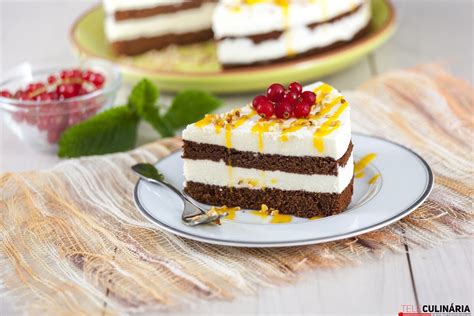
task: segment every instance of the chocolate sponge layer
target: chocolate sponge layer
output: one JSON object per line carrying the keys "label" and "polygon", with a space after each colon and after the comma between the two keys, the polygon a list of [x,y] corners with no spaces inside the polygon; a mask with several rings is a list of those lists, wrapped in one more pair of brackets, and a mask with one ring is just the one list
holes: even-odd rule
{"label": "chocolate sponge layer", "polygon": [[294,215],[300,217],[310,218],[316,216],[326,216],[338,214],[345,210],[350,203],[353,192],[353,179],[348,186],[340,194],[334,193],[315,193],[303,191],[290,191],[275,189],[268,189],[260,190],[244,188],[232,188],[220,186],[210,185],[194,182],[186,182],[185,192],[198,201],[215,206],[220,206],[225,205],[257,210],[261,208],[261,204],[265,204],[270,208],[279,210],[280,214]]}
{"label": "chocolate sponge layer", "polygon": [[250,168],[272,171],[281,171],[285,172],[311,175],[312,174],[337,175],[338,166],[343,167],[347,164],[352,152],[353,145],[350,143],[347,150],[343,156],[337,160],[327,157],[295,156],[287,156],[240,151],[216,145],[198,143],[189,141],[184,141],[183,152],[183,159],[200,160],[223,161],[227,164],[235,167]]}
{"label": "chocolate sponge layer", "polygon": [[161,49],[174,44],[180,45],[189,44],[207,41],[213,38],[213,34],[211,29],[204,30],[200,30],[193,32],[178,34],[173,34],[171,33],[154,37],[143,37],[130,40],[116,41],[111,43],[111,47],[114,53],[121,55],[137,55],[153,49]]}

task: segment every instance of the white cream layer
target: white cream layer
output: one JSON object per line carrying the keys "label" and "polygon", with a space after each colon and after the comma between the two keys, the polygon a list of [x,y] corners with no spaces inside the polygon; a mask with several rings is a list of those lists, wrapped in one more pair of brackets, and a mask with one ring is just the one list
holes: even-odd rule
{"label": "white cream layer", "polygon": [[228,187],[257,189],[268,188],[272,188],[286,190],[326,193],[341,193],[347,186],[350,182],[353,176],[353,158],[352,154],[345,167],[338,167],[338,176],[328,175],[307,175],[283,172],[279,171],[265,171],[261,170],[227,166],[223,161],[217,162],[206,160],[194,160],[184,159],[184,174],[186,181],[191,181],[210,185],[214,185]]}
{"label": "white cream layer", "polygon": [[116,12],[116,11],[137,10],[153,8],[159,6],[164,5],[177,4],[182,3],[188,0],[103,0],[104,11],[108,14],[112,14]]}
{"label": "white cream layer", "polygon": [[[232,130],[230,137],[231,147],[239,151],[260,152],[264,154],[275,154],[287,156],[299,156],[330,157],[336,160],[343,156],[347,149],[351,140],[350,107],[347,107],[338,118],[341,123],[339,128],[322,138],[325,149],[321,152],[316,149],[313,142],[314,128],[303,128],[287,134],[288,140],[284,142],[280,139],[282,134],[281,130],[270,130],[262,134],[262,139],[263,149],[259,145],[259,134],[251,131],[260,118],[257,114],[238,127]],[[202,127],[198,127],[194,124],[189,124],[183,132],[183,139],[199,143],[212,144],[222,146],[226,146],[226,134],[224,128],[217,133],[214,125],[210,124]],[[329,103],[342,95],[334,88],[331,93],[323,100],[324,104]],[[304,90],[312,90],[323,83],[319,82],[304,87]],[[248,114],[251,110],[248,105],[240,109],[242,115]],[[340,106],[335,106],[327,115],[333,114]],[[292,122],[296,119],[288,119],[286,125]],[[326,120],[323,118],[316,124],[321,124]]]}
{"label": "white cream layer", "polygon": [[211,28],[211,19],[216,3],[205,3],[198,8],[185,10],[173,13],[157,15],[145,18],[117,21],[111,16],[106,16],[105,27],[105,32],[109,41],[119,41],[136,39],[142,37],[153,37],[168,34],[179,34],[191,32],[195,32]]}
{"label": "white cream layer", "polygon": [[369,0],[309,0],[291,1],[287,9],[271,2],[265,2],[248,5],[242,3],[242,0],[223,0],[216,8],[213,18],[213,30],[217,38],[228,36],[242,36],[266,33],[274,31],[279,31],[289,28],[298,27],[328,20],[351,11],[359,5],[364,3],[367,4]]}
{"label": "white cream layer", "polygon": [[251,39],[244,38],[226,39],[218,42],[218,57],[221,63],[226,64],[247,64],[286,57],[291,53],[302,53],[312,49],[326,47],[339,41],[349,41],[361,30],[369,23],[371,16],[370,6],[366,4],[356,12],[346,17],[331,23],[321,25],[312,29],[305,26],[296,27],[282,34],[278,39],[265,41],[256,45]]}

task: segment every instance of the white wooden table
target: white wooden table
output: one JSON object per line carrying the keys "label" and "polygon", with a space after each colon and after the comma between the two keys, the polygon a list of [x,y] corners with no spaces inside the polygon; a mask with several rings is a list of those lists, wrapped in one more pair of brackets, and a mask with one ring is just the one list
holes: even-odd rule
{"label": "white wooden table", "polygon": [[[474,310],[473,281],[473,240],[459,240],[445,244],[433,249],[410,251],[402,255],[389,255],[379,260],[365,263],[360,266],[341,269],[309,272],[293,285],[261,289],[253,296],[240,298],[231,302],[210,302],[179,312],[211,315],[234,314],[331,314],[349,315],[354,314],[397,315],[403,304],[467,304]],[[394,2],[398,13],[398,30],[391,41],[348,70],[322,79],[343,90],[356,88],[359,84],[379,73],[432,61],[444,61],[459,76],[473,83],[473,0],[406,0]],[[68,32],[73,19],[97,1],[36,1],[0,0],[0,77],[3,72],[21,62],[30,61],[38,62],[47,60],[70,61],[74,59],[68,39]],[[5,126],[0,125],[0,172],[27,170],[51,167],[59,161],[55,156],[36,152],[20,142]],[[0,316],[13,314],[12,307],[6,298],[0,297]],[[241,104],[251,96],[240,95],[226,98],[229,106]],[[144,126],[140,131],[142,143],[153,140],[154,134]]]}

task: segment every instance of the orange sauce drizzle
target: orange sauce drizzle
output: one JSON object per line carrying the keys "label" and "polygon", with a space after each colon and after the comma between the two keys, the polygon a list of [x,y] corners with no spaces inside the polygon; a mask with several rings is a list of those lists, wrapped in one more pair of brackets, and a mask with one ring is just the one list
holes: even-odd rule
{"label": "orange sauce drizzle", "polygon": [[323,106],[321,110],[319,112],[314,115],[310,116],[310,119],[319,119],[321,118],[328,113],[337,105],[343,102],[343,97],[341,96],[339,96],[329,103]]}
{"label": "orange sauce drizzle", "polygon": [[278,123],[278,121],[277,120],[274,120],[270,121],[260,121],[255,124],[252,128],[251,131],[258,134],[258,148],[261,153],[263,150],[263,134],[269,131],[271,127]]}
{"label": "orange sauce drizzle", "polygon": [[195,124],[196,127],[201,128],[210,124],[215,120],[217,116],[213,114],[206,114],[204,118],[197,122]]}
{"label": "orange sauce drizzle", "polygon": [[342,103],[332,116],[327,119],[316,131],[313,135],[313,145],[321,154],[324,150],[324,146],[323,137],[328,135],[340,127],[341,123],[338,119],[339,117],[345,110],[348,106],[348,102],[343,99],[341,101]]}
{"label": "orange sauce drizzle", "polygon": [[376,154],[375,153],[371,153],[369,154],[368,154],[362,158],[357,162],[354,165],[354,173],[356,178],[359,178],[364,177],[364,169],[369,165],[372,160],[376,158]]}
{"label": "orange sauce drizzle", "polygon": [[288,0],[277,0],[277,4],[281,6],[283,16],[284,20],[285,38],[286,52],[288,57],[289,56],[294,56],[296,53],[293,47],[293,38],[292,31],[290,25],[289,7]]}
{"label": "orange sauce drizzle", "polygon": [[235,123],[226,123],[225,126],[226,133],[225,138],[225,144],[227,148],[232,148],[231,135],[232,130],[237,128],[239,127],[256,114],[256,113],[257,112],[253,111],[248,114],[249,115],[244,115],[239,118]]}
{"label": "orange sauce drizzle", "polygon": [[279,214],[275,214],[277,215],[273,215],[271,221],[270,219],[270,223],[275,224],[288,223],[292,221],[293,217],[291,215]]}
{"label": "orange sauce drizzle", "polygon": [[265,204],[262,204],[260,210],[249,211],[251,212],[249,213],[260,217],[264,219],[268,217],[268,216],[272,216],[270,223],[274,224],[287,223],[291,222],[293,218],[291,215],[279,214],[277,210],[272,210],[268,208]]}
{"label": "orange sauce drizzle", "polygon": [[313,88],[313,92],[316,93],[317,96],[316,103],[320,103],[325,96],[330,93],[333,89],[331,86],[325,83],[322,84],[314,89]]}
{"label": "orange sauce drizzle", "polygon": [[213,210],[220,214],[227,212],[229,214],[224,218],[230,220],[231,220],[235,219],[236,215],[236,211],[240,211],[240,207],[228,207],[225,205],[221,207],[212,207],[211,210]]}
{"label": "orange sauce drizzle", "polygon": [[369,164],[372,160],[376,158],[377,155],[375,153],[372,153],[368,154],[355,163],[354,168],[354,172],[357,173],[363,171]]}
{"label": "orange sauce drizzle", "polygon": [[282,132],[280,136],[280,141],[283,142],[287,142],[289,139],[288,134],[291,133],[295,132],[299,130],[308,125],[309,120],[305,119],[297,119],[290,124],[290,126],[282,129]]}
{"label": "orange sauce drizzle", "polygon": [[228,124],[225,127],[225,146],[230,149],[232,145],[231,140],[232,125]]}
{"label": "orange sauce drizzle", "polygon": [[254,210],[252,211],[249,212],[249,213],[263,218],[267,218],[269,215],[260,211]]}
{"label": "orange sauce drizzle", "polygon": [[369,184],[373,184],[376,183],[376,182],[380,176],[380,174],[377,174],[373,176],[368,182]]}

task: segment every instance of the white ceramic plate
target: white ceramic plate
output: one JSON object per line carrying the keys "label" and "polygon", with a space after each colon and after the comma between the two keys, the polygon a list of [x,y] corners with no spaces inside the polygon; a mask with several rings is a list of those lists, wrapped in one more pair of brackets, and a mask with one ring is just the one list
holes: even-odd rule
{"label": "white ceramic plate", "polygon": [[[406,216],[414,210],[428,197],[433,185],[433,174],[427,163],[417,154],[402,146],[383,139],[353,133],[354,157],[356,162],[367,154],[376,153],[376,158],[364,169],[364,176],[355,179],[353,199],[347,210],[340,214],[314,220],[293,217],[289,223],[270,223],[272,216],[261,217],[247,210],[237,211],[234,220],[223,220],[221,225],[206,225],[190,227],[181,223],[182,201],[168,189],[139,180],[134,191],[134,198],[138,208],[146,218],[164,230],[183,237],[208,243],[241,247],[275,247],[305,245],[326,242],[350,237],[369,232],[386,226]],[[182,190],[184,180],[181,150],[159,161],[156,165],[170,183]],[[376,175],[380,175],[374,183],[368,183]]]}

